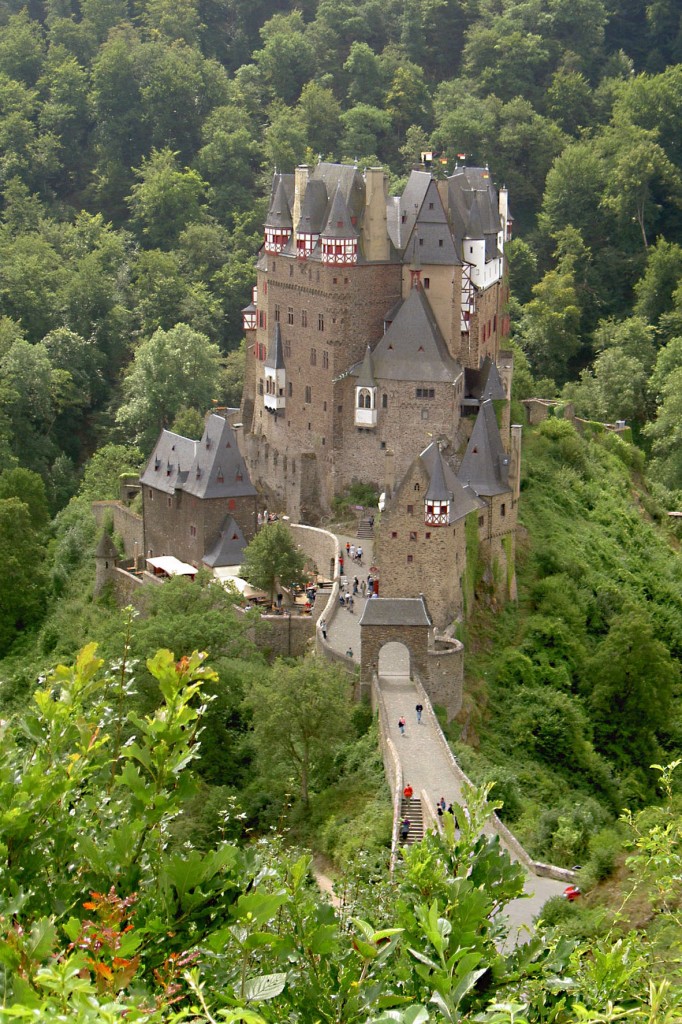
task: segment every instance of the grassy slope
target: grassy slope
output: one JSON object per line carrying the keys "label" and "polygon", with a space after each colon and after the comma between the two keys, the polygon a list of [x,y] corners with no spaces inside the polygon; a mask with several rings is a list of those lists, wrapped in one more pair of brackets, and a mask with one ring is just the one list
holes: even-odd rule
{"label": "grassy slope", "polygon": [[[585,862],[599,845],[614,845],[612,822],[620,808],[641,796],[634,779],[617,770],[594,750],[588,700],[590,685],[589,659],[606,633],[614,616],[632,608],[644,611],[654,624],[655,634],[678,660],[682,651],[682,561],[675,538],[642,511],[642,499],[649,500],[632,471],[639,454],[611,434],[580,438],[566,422],[550,421],[540,429],[526,432],[524,444],[520,540],[518,558],[519,603],[496,615],[487,608],[484,596],[467,628],[467,708],[465,725],[455,746],[465,768],[478,780],[497,778],[499,798],[506,800],[503,813],[535,853],[564,863]],[[652,752],[652,759],[679,754],[682,718],[678,693],[674,699],[674,714],[661,749]]]}

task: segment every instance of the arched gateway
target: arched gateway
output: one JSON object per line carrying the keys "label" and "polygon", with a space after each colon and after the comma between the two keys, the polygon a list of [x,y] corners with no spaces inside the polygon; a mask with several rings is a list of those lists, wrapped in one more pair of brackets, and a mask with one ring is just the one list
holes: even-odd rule
{"label": "arched gateway", "polygon": [[423,597],[415,598],[373,598],[367,601],[360,621],[361,633],[361,685],[363,693],[369,693],[373,674],[378,672],[380,651],[387,644],[396,642],[404,646],[409,652],[409,676],[418,675],[424,684],[428,686],[429,672],[428,652],[432,623]]}

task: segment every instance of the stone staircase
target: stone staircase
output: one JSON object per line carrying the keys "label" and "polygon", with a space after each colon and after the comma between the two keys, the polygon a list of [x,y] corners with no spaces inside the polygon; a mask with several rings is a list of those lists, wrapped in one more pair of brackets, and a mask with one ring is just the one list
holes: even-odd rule
{"label": "stone staircase", "polygon": [[422,839],[424,835],[424,828],[421,801],[417,798],[413,797],[410,799],[403,798],[401,802],[400,821],[402,822],[407,815],[411,824],[406,843],[409,845]]}
{"label": "stone staircase", "polygon": [[371,525],[368,517],[367,517],[360,520],[358,524],[357,537],[361,539],[368,539],[373,537],[373,526]]}

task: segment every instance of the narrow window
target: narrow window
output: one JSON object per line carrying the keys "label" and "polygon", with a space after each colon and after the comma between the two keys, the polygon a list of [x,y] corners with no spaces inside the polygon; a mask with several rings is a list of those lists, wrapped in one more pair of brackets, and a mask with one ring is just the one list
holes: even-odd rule
{"label": "narrow window", "polygon": [[310,353],[310,364],[315,367],[317,363],[317,357],[316,348],[312,347]]}
{"label": "narrow window", "polygon": [[413,562],[413,555],[409,554],[407,556],[407,562],[408,564],[412,564]]}
{"label": "narrow window", "polygon": [[411,531],[410,530],[409,538],[411,542],[416,542],[417,540],[417,532]]}
{"label": "narrow window", "polygon": [[279,304],[275,304],[274,312],[274,316],[275,322],[280,322],[280,306]]}
{"label": "narrow window", "polygon": [[506,507],[505,503],[502,503],[500,507],[500,514],[503,518],[504,517],[506,516]]}
{"label": "narrow window", "polygon": [[301,312],[301,326],[304,327],[308,327],[308,322],[307,311],[308,310],[304,309]]}
{"label": "narrow window", "polygon": [[294,311],[293,307],[288,306],[287,321],[289,325],[294,325]]}
{"label": "narrow window", "polygon": [[323,361],[323,368],[328,369],[329,365],[329,356],[328,351],[324,350],[322,355]]}
{"label": "narrow window", "polygon": [[305,403],[311,403],[312,399],[312,390],[311,386],[307,385],[305,387]]}
{"label": "narrow window", "polygon": [[398,535],[396,531],[392,531],[391,536],[392,539],[397,539]]}
{"label": "narrow window", "polygon": [[320,313],[318,315],[318,330],[320,331],[324,331],[324,314]]}
{"label": "narrow window", "polygon": [[407,514],[413,514],[414,508],[415,507],[411,504],[408,504],[407,507]]}
{"label": "narrow window", "polygon": [[388,401],[388,397],[386,393],[382,394],[382,408],[386,409],[387,407]]}

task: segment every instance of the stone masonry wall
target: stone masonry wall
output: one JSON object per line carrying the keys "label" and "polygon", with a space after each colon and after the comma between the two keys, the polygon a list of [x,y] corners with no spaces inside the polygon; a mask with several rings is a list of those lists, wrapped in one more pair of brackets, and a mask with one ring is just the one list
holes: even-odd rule
{"label": "stone masonry wall", "polygon": [[231,515],[240,526],[247,542],[255,535],[257,508],[257,497],[247,496],[233,498],[202,499],[178,490],[173,496],[154,488],[144,487],[143,494],[145,536],[144,540],[146,557],[152,551],[154,555],[173,555],[181,560],[199,566],[204,555],[217,540],[221,526],[226,516]]}
{"label": "stone masonry wall", "polygon": [[400,487],[390,510],[383,513],[376,529],[374,556],[380,571],[381,597],[415,597],[423,593],[435,625],[444,629],[461,613],[463,601],[461,578],[466,568],[465,520],[461,519],[448,526],[427,526],[424,521],[424,495],[428,487],[428,477],[421,460],[415,460],[411,469]]}
{"label": "stone masonry wall", "polygon": [[458,714],[462,706],[464,667],[464,647],[457,639],[441,640],[436,639],[434,646],[428,650],[428,675],[421,680],[432,704],[443,706],[446,709],[449,721]]}
{"label": "stone masonry wall", "polygon": [[102,527],[108,516],[112,517],[114,532],[122,538],[124,546],[125,555],[132,558],[143,553],[144,546],[142,517],[116,500],[93,501],[92,508],[98,526]]}

